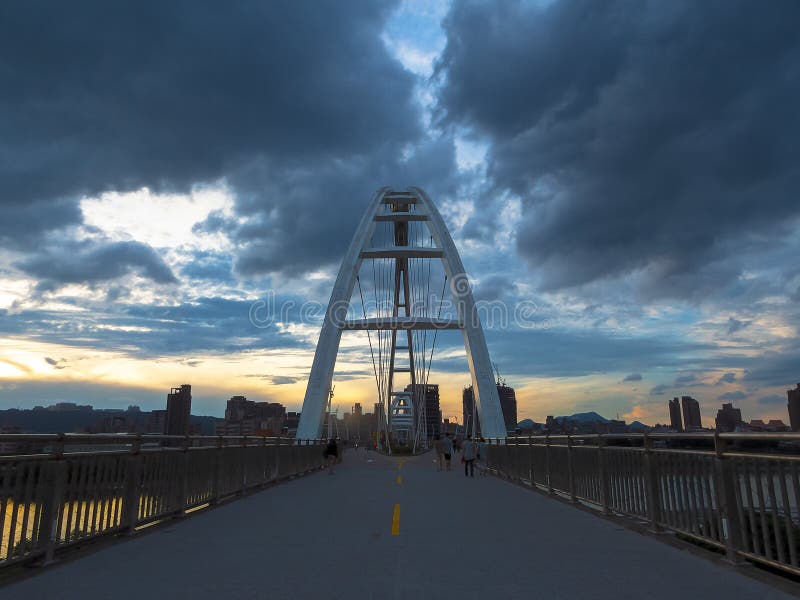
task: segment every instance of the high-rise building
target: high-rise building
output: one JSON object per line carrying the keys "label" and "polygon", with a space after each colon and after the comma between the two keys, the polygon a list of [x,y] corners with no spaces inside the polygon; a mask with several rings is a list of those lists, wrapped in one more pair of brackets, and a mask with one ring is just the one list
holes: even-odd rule
{"label": "high-rise building", "polygon": [[686,431],[690,431],[694,429],[698,429],[702,428],[701,415],[700,416],[699,402],[695,399],[689,396],[681,396],[684,427]]}
{"label": "high-rise building", "polygon": [[800,383],[798,383],[795,389],[787,390],[788,406],[790,425],[792,431],[800,431]]}
{"label": "high-rise building", "polygon": [[287,417],[285,408],[281,403],[259,402],[249,400],[243,396],[232,396],[227,403],[224,421],[216,423],[216,431],[218,435],[261,435],[274,436],[281,435]]}
{"label": "high-rise building", "polygon": [[441,416],[439,390],[439,384],[415,384],[411,385],[406,386],[405,391],[413,393],[415,414],[418,414],[418,404],[421,398],[424,396],[425,409],[426,437],[431,438],[436,435],[441,433]]}
{"label": "high-rise building", "polygon": [[297,429],[299,422],[300,416],[300,412],[287,412],[286,417],[284,424],[290,436],[294,435]]}
{"label": "high-rise building", "polygon": [[185,384],[177,388],[172,388],[167,398],[166,421],[165,433],[169,435],[188,435],[190,428],[191,398],[191,385]]}
{"label": "high-rise building", "polygon": [[670,420],[671,428],[677,431],[683,431],[683,426],[681,418],[681,409],[679,399],[676,397],[669,401],[669,408]]}
{"label": "high-rise building", "polygon": [[469,435],[474,433],[477,437],[481,433],[479,420],[477,418],[472,385],[463,389],[462,398],[462,422],[465,430]]}
{"label": "high-rise building", "polygon": [[514,388],[508,386],[504,383],[498,383],[497,389],[507,431],[515,431],[518,419],[517,412],[517,403]]}
{"label": "high-rise building", "polygon": [[733,407],[731,403],[723,403],[722,408],[718,410],[716,418],[716,429],[721,432],[734,432],[742,423],[741,410]]}
{"label": "high-rise building", "polygon": [[[514,388],[498,381],[496,385],[506,428],[506,430],[511,432],[515,431],[517,422],[517,406]],[[472,385],[464,389],[462,396],[462,405],[463,421],[466,432],[470,434],[480,435],[480,419],[475,410],[475,403]],[[473,418],[475,421],[473,429]]]}

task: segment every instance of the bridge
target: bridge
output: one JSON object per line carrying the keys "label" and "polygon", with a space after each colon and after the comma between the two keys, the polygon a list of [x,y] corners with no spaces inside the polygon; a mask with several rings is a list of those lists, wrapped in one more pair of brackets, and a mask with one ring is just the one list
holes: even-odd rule
{"label": "bridge", "polygon": [[[162,436],[1,436],[0,442],[39,443],[39,451],[25,456],[0,456],[0,594],[4,599],[184,597],[355,598],[433,597],[444,594],[464,598],[535,596],[578,598],[789,598],[800,590],[798,584],[775,574],[798,575],[798,456],[748,453],[737,446],[757,440],[743,433],[694,438],[704,448],[680,449],[686,438],[649,436],[550,436],[496,440],[483,447],[482,463],[488,475],[467,478],[457,458],[450,472],[438,472],[432,452],[407,457],[389,456],[361,448],[348,450],[332,476],[324,473],[320,440],[298,443],[266,438],[166,438]],[[103,444],[92,452],[89,443]]]}
{"label": "bridge", "polygon": [[[312,365],[298,429],[293,437],[149,435],[0,434],[0,582],[3,598],[252,598],[425,598],[443,596],[462,598],[541,596],[560,598],[782,598],[800,594],[800,458],[796,450],[800,434],[714,434],[710,433],[508,437],[476,304],[459,255],[436,207],[421,188],[396,191],[384,187],[377,192],[359,224],[336,279]],[[465,477],[457,456],[452,471],[439,471],[429,445],[438,431],[420,394],[428,382],[438,331],[461,330],[475,398],[470,434],[483,433],[478,477]],[[323,474],[324,422],[329,415],[340,336],[349,331],[366,331],[378,398],[376,449],[349,449],[334,474]],[[449,289],[453,310],[443,311],[445,290]],[[434,261],[440,261],[440,278],[432,283]],[[431,295],[441,280],[442,296]]]}

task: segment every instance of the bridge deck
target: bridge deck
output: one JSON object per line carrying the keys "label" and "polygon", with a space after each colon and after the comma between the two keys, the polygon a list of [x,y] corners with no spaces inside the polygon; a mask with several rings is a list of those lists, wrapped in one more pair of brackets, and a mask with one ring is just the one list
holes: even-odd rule
{"label": "bridge deck", "polygon": [[[352,450],[334,476],[319,474],[293,481],[52,567],[0,590],[3,600],[42,598],[240,598],[457,598],[636,598],[720,598],[755,599],[791,597],[735,571],[565,504],[491,477],[466,479],[456,463],[450,473],[436,473],[430,455],[400,461]],[[399,535],[392,535],[395,503],[400,505]]]}

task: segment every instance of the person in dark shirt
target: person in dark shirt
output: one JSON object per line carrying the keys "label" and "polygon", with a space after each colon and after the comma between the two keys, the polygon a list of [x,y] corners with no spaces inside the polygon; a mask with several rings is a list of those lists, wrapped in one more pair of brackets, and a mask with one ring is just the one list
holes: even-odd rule
{"label": "person in dark shirt", "polygon": [[334,472],[334,468],[338,458],[338,447],[335,438],[331,438],[324,452],[324,455],[327,460],[329,475],[332,475]]}
{"label": "person in dark shirt", "polygon": [[443,440],[443,446],[445,462],[445,467],[446,471],[451,471],[451,459],[453,452],[453,441],[450,436],[452,436],[448,432]]}

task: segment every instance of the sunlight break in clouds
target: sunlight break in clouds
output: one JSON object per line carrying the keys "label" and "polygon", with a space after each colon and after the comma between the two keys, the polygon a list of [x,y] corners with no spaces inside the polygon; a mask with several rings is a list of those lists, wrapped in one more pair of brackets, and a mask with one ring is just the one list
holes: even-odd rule
{"label": "sunlight break in clouds", "polygon": [[227,240],[221,236],[198,235],[192,231],[193,226],[207,218],[213,211],[218,211],[225,217],[233,216],[233,198],[230,191],[223,185],[210,186],[196,186],[187,194],[155,194],[147,188],[125,193],[107,192],[97,197],[86,197],[81,200],[80,206],[86,226],[98,228],[112,240],[117,241],[136,240],[157,248],[189,247],[203,250],[212,249],[219,250],[225,248]]}

